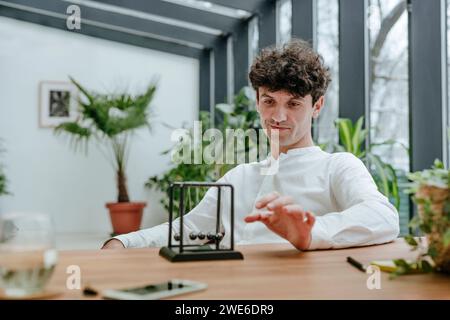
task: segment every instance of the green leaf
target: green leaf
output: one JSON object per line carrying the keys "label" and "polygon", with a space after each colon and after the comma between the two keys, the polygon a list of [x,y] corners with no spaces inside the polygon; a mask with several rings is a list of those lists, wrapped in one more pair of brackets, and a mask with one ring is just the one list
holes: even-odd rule
{"label": "green leaf", "polygon": [[407,271],[409,271],[411,268],[410,264],[405,260],[403,259],[394,259],[393,261],[396,266],[403,268]]}
{"label": "green leaf", "polygon": [[449,199],[445,202],[444,207],[444,212],[448,220],[450,220],[450,199]]}
{"label": "green leaf", "polygon": [[360,117],[355,124],[353,132],[352,131],[353,136],[351,137],[352,141],[352,150],[355,155],[360,152],[362,142],[366,139],[367,131],[368,130],[363,130],[363,125],[364,117]]}
{"label": "green leaf", "polygon": [[353,125],[352,124],[350,119],[341,118],[336,120],[341,141],[344,147],[347,152],[353,153],[352,142]]}
{"label": "green leaf", "polygon": [[448,227],[443,237],[444,248],[445,247],[446,247],[450,245],[450,227]]}
{"label": "green leaf", "polygon": [[82,92],[89,101],[91,104],[94,101],[94,97],[82,86],[73,78],[70,75],[69,77],[70,81]]}
{"label": "green leaf", "polygon": [[408,235],[404,237],[404,239],[409,245],[414,246],[418,246],[418,244],[414,237],[412,235]]}
{"label": "green leaf", "polygon": [[421,223],[421,220],[419,216],[417,215],[413,217],[410,221],[408,225],[410,227],[414,229],[418,228]]}
{"label": "green leaf", "polygon": [[420,260],[419,263],[419,269],[424,272],[427,273],[433,272],[434,270],[433,266],[427,261],[425,260]]}
{"label": "green leaf", "polygon": [[438,254],[437,250],[434,246],[430,245],[427,252],[430,257],[434,259],[436,258]]}
{"label": "green leaf", "polygon": [[389,174],[390,186],[390,195],[394,200],[394,205],[398,211],[399,209],[400,211],[400,201],[399,188],[398,183],[396,170],[390,165],[386,163],[384,167]]}
{"label": "green leaf", "polygon": [[389,184],[389,179],[388,179],[386,171],[384,167],[384,164],[378,156],[372,154],[368,154],[369,163],[375,165],[375,172],[379,179],[379,181],[377,184],[380,190],[385,196],[389,197],[390,193]]}

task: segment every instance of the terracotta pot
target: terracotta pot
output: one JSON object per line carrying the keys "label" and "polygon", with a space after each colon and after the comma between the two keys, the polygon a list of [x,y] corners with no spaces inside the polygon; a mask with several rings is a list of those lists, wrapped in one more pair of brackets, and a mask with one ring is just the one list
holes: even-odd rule
{"label": "terracotta pot", "polygon": [[109,209],[111,221],[113,228],[113,234],[122,234],[131,232],[139,230],[141,224],[143,212],[144,207],[146,206],[146,202],[121,202],[119,203],[107,203],[105,206]]}

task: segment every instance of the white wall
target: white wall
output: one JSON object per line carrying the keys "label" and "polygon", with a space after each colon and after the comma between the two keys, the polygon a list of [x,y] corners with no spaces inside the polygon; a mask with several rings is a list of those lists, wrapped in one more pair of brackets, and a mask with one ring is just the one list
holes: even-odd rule
{"label": "white wall", "polygon": [[115,177],[112,169],[97,150],[90,148],[87,156],[72,151],[64,138],[54,136],[52,129],[38,128],[38,83],[44,80],[67,81],[69,74],[89,88],[100,91],[120,89],[128,86],[132,92],[143,88],[153,76],[159,75],[159,87],[152,104],[157,115],[152,135],[145,129],[139,131],[134,142],[128,169],[129,192],[132,199],[148,201],[142,227],[149,227],[168,219],[158,201],[158,195],[144,188],[144,183],[150,175],[160,173],[170,165],[169,157],[159,154],[170,147],[170,130],[162,126],[161,121],[179,127],[186,121],[192,122],[198,115],[198,61],[193,59],[90,37],[0,17],[0,135],[8,152],[0,159],[6,166],[6,172],[10,182],[10,188],[14,195],[0,198],[0,212],[21,211],[34,211],[47,212],[52,215],[58,232],[92,232],[107,233],[112,231],[105,203],[116,199]]}

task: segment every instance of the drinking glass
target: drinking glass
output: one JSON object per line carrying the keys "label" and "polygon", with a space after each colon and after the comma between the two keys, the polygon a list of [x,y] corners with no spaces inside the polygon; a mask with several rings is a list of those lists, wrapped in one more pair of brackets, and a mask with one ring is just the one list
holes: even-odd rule
{"label": "drinking glass", "polygon": [[0,215],[0,289],[6,297],[14,297],[19,298],[37,294],[43,291],[54,270],[58,258],[54,243],[54,233],[50,217],[48,215],[39,213],[11,213]]}

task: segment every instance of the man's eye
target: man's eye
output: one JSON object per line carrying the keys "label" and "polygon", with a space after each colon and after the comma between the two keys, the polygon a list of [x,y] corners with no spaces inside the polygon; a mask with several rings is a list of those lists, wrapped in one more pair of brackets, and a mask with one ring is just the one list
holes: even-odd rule
{"label": "man's eye", "polygon": [[291,108],[297,108],[301,106],[299,103],[290,103],[289,106]]}
{"label": "man's eye", "polygon": [[269,105],[273,103],[273,101],[271,100],[266,100],[262,101],[265,102],[263,103]]}

